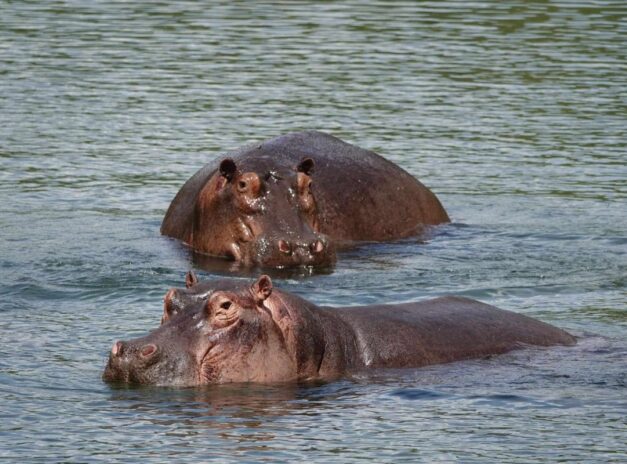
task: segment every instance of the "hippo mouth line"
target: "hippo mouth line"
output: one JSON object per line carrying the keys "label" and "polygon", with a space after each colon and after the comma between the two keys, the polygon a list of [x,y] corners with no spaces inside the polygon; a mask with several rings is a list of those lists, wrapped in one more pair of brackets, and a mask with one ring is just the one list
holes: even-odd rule
{"label": "hippo mouth line", "polygon": [[114,383],[127,384],[131,383],[130,380],[130,374],[128,370],[124,370],[117,368],[113,368],[111,358],[109,357],[106,363],[106,365],[102,376],[102,380],[109,383]]}
{"label": "hippo mouth line", "polygon": [[[194,250],[194,254],[220,259],[226,259],[247,266],[269,267],[277,269],[294,268],[312,268],[322,266],[330,266],[335,262],[336,256],[327,239],[316,238],[309,244],[297,243],[293,244],[282,239],[277,242],[277,254],[280,258],[277,263],[273,258],[272,245],[266,237],[251,241],[232,241],[223,255]],[[330,250],[330,255],[324,252]]]}

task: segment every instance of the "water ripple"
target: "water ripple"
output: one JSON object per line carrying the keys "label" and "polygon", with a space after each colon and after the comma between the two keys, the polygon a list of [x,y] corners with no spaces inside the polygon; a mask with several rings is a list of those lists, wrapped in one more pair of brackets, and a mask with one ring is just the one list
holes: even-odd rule
{"label": "water ripple", "polygon": [[[626,187],[627,67],[625,8],[620,2],[342,2],[307,4],[296,2],[80,2],[3,2],[0,18],[0,243],[0,340],[0,457],[13,462],[90,461],[293,461],[348,462],[360,460],[498,462],[560,461],[626,462],[625,415],[627,243]],[[439,195],[454,221],[426,239],[367,245],[341,253],[336,268],[322,273],[277,273],[275,283],[323,305],[346,305],[407,301],[448,294],[469,296],[560,325],[581,336],[577,348],[523,351],[501,357],[416,370],[359,374],[338,383],[293,386],[230,386],[201,389],[117,389],[101,384],[100,375],[112,340],[141,334],[158,324],[166,288],[182,285],[185,272],[195,266],[202,278],[233,273],[230,263],[200,262],[175,242],[158,236],[161,217],[180,185],[202,165],[239,145],[300,129],[320,129],[380,153],[412,172]]]}

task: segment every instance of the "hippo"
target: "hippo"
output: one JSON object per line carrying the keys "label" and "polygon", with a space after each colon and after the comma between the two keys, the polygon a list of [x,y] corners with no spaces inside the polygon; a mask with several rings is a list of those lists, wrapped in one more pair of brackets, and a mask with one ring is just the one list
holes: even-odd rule
{"label": "hippo", "polygon": [[195,284],[190,289],[202,296],[186,300],[175,315],[168,316],[161,326],[144,337],[114,343],[103,376],[103,381],[168,386],[191,386],[240,382],[275,383],[330,380],[371,368],[414,368],[494,355],[529,346],[574,345],[575,337],[560,329],[540,321],[467,298],[450,296],[412,303],[347,307],[319,307],[295,295],[273,288],[270,277],[263,275],[253,282],[231,279],[212,281],[207,285]]}
{"label": "hippo", "polygon": [[163,314],[161,320],[161,324],[165,323],[180,312],[200,301],[206,300],[208,296],[214,289],[212,281],[206,281],[201,283],[193,270],[189,270],[185,277],[185,288],[171,288],[164,297]]}
{"label": "hippo", "polygon": [[169,206],[161,226],[161,234],[181,240],[195,251],[206,255],[229,258],[249,267],[331,266],[335,262],[337,247],[364,241],[378,242],[405,238],[423,233],[427,227],[449,222],[449,217],[435,194],[404,170],[374,152],[351,145],[325,133],[309,131],[287,134],[228,153],[197,171],[182,187]]}

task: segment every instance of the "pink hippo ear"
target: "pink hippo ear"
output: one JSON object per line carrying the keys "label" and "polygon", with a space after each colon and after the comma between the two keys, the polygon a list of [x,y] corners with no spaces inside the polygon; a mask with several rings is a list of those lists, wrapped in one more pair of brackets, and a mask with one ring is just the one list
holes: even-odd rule
{"label": "pink hippo ear", "polygon": [[229,182],[233,179],[237,170],[235,162],[229,158],[225,158],[221,163],[219,169],[221,175]]}
{"label": "pink hippo ear", "polygon": [[185,282],[186,288],[189,288],[193,286],[198,283],[198,279],[196,275],[193,270],[191,270],[186,274],[185,278]]}
{"label": "pink hippo ear", "polygon": [[272,291],[272,282],[269,276],[263,275],[252,285],[251,290],[257,302],[260,303],[267,299],[271,295]]}
{"label": "pink hippo ear", "polygon": [[176,293],[175,289],[170,289],[166,294],[164,298],[164,308],[162,317],[161,322],[162,325],[178,313],[177,309],[173,300]]}
{"label": "pink hippo ear", "polygon": [[314,167],[314,163],[313,159],[307,157],[302,160],[297,167],[297,171],[305,174],[309,176],[313,173]]}

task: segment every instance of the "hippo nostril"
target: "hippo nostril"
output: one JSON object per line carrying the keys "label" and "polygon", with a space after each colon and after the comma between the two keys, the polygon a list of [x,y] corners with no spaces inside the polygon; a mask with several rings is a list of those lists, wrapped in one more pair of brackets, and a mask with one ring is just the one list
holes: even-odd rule
{"label": "hippo nostril", "polygon": [[150,345],[146,345],[141,349],[140,353],[142,357],[149,357],[153,355],[157,350],[157,349],[156,345],[152,344],[148,344]]}
{"label": "hippo nostril", "polygon": [[316,254],[321,253],[324,249],[324,243],[320,240],[315,240],[315,241],[311,243],[310,247],[311,253]]}
{"label": "hippo nostril", "polygon": [[281,252],[289,255],[290,253],[291,255],[291,248],[288,242],[287,242],[283,240],[279,240],[278,243],[278,247]]}
{"label": "hippo nostril", "polygon": [[120,356],[123,354],[123,350],[124,344],[120,341],[116,341],[113,345],[111,351],[111,355],[114,357]]}

